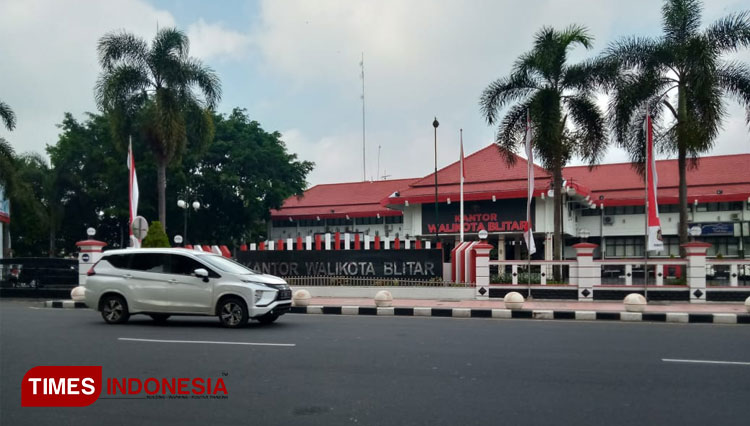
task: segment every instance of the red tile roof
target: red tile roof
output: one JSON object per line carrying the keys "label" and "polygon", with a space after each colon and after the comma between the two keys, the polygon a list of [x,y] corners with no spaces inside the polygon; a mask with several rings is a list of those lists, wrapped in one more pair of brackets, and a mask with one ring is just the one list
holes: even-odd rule
{"label": "red tile roof", "polygon": [[[527,160],[517,155],[515,165],[508,165],[500,153],[496,145],[492,144],[466,157],[464,163],[466,177],[464,184],[464,200],[472,200],[491,199],[493,195],[498,199],[509,198],[521,198],[526,197],[527,185]],[[380,204],[387,205],[404,204],[405,200],[414,203],[435,202],[435,174],[431,173],[427,176],[412,183],[399,191],[399,196],[384,199]],[[453,201],[458,201],[460,196],[459,167],[459,161],[438,170],[438,198],[441,202],[449,198]],[[540,194],[548,189],[551,174],[542,167],[534,165],[535,175],[535,195]]]}
{"label": "red tile roof", "polygon": [[402,215],[401,211],[389,209],[379,204],[381,199],[414,181],[414,178],[388,180],[316,185],[306,191],[302,197],[293,196],[285,200],[280,210],[271,210],[271,219],[287,219],[291,217],[297,219],[314,218],[318,217],[325,218],[357,217],[364,217],[377,215],[386,216]]}
{"label": "red tile roof", "polygon": [[[687,177],[689,202],[741,201],[747,199],[750,194],[750,154],[729,155],[703,157],[699,160],[696,168],[688,169]],[[587,166],[565,167],[562,174],[568,181],[578,182],[591,190],[591,199],[598,203],[601,196],[605,205],[636,205],[644,203],[644,184],[642,179],[628,163],[603,164],[589,171]],[[679,184],[677,160],[657,160],[656,165],[658,180],[658,201],[662,204],[676,204],[679,200],[678,188]]]}
{"label": "red tile roof", "polygon": [[[272,219],[306,218],[362,217],[380,215],[401,215],[402,211],[390,209],[385,206],[403,205],[407,201],[413,204],[434,202],[434,172],[422,178],[318,185],[306,191],[304,197],[286,199],[282,208],[271,212]],[[527,161],[520,156],[512,167],[507,164],[493,144],[465,157],[466,179],[464,185],[464,198],[468,201],[490,199],[494,196],[498,199],[526,197]],[[688,170],[688,195],[690,202],[737,201],[747,199],[750,195],[750,154],[701,157],[697,168]],[[563,168],[563,177],[580,195],[591,195],[592,202],[599,203],[602,196],[605,206],[643,204],[643,181],[629,163],[603,164],[591,170],[585,165]],[[676,204],[678,200],[678,173],[676,160],[658,160],[657,165],[658,181],[658,199],[660,204]],[[444,202],[448,198],[455,202],[459,200],[459,165],[457,161],[438,171],[439,201]],[[535,196],[545,193],[550,186],[551,174],[535,164]],[[397,190],[398,196],[390,197]]]}

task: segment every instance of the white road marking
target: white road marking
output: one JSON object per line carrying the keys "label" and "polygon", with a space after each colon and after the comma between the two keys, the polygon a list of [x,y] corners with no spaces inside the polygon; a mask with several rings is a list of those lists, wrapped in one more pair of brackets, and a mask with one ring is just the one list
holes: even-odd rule
{"label": "white road marking", "polygon": [[267,343],[245,342],[212,341],[203,341],[181,340],[171,340],[151,339],[129,338],[120,337],[118,340],[125,341],[151,342],[162,343],[177,343],[200,344],[212,344],[235,345],[258,346],[267,346],[290,347],[296,346],[296,344],[280,343]]}
{"label": "white road marking", "polygon": [[686,363],[693,363],[712,364],[735,365],[745,365],[750,366],[750,362],[725,361],[705,360],[700,360],[678,359],[662,359],[663,362]]}

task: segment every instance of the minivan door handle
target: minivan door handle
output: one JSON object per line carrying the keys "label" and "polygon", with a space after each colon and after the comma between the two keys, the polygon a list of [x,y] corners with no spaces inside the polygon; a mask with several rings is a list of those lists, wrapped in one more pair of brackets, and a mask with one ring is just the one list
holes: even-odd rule
{"label": "minivan door handle", "polygon": [[124,278],[127,279],[130,279],[134,277],[130,274],[125,274],[121,276]]}
{"label": "minivan door handle", "polygon": [[177,283],[178,281],[179,280],[172,278],[174,279],[171,279],[167,280],[171,283]]}

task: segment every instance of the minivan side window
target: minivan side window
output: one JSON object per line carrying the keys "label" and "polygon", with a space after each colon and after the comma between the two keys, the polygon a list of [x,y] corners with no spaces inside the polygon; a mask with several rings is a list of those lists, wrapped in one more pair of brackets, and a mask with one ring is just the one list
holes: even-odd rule
{"label": "minivan side window", "polygon": [[211,270],[199,262],[187,256],[172,254],[168,256],[170,256],[171,260],[170,265],[170,269],[172,274],[186,275],[193,275],[194,271],[200,268],[207,269],[211,275]]}
{"label": "minivan side window", "polygon": [[116,268],[121,269],[128,269],[129,265],[132,255],[128,254],[120,254],[107,256],[104,259]]}
{"label": "minivan side window", "polygon": [[137,253],[132,255],[133,257],[129,269],[155,273],[169,273],[169,255],[164,253]]}

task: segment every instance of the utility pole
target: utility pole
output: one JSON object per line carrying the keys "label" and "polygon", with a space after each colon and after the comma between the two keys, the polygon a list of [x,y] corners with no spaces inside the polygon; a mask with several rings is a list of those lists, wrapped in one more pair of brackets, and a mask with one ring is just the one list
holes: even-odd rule
{"label": "utility pole", "polygon": [[435,193],[435,232],[436,248],[439,241],[439,225],[438,202],[438,187],[437,164],[437,142],[436,140],[437,130],[439,123],[435,116],[433,123],[434,131],[434,171]]}
{"label": "utility pole", "polygon": [[361,68],[362,92],[361,96],[362,102],[362,149],[363,163],[363,181],[366,181],[366,168],[365,145],[365,85],[364,62],[364,56],[362,51],[360,66]]}

